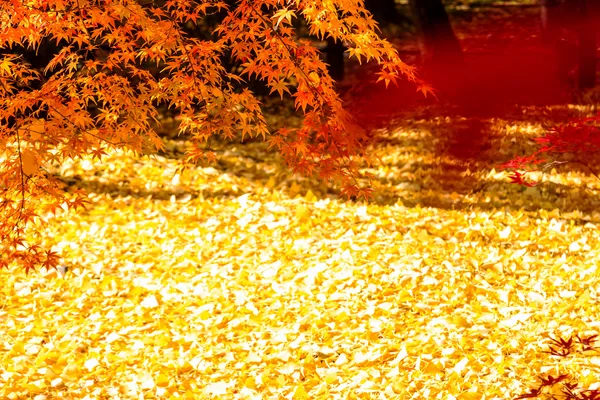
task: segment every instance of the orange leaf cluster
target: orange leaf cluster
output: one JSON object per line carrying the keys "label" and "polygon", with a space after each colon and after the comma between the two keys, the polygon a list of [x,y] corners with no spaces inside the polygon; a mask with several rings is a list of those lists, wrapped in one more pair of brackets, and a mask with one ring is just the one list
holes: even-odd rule
{"label": "orange leaf cluster", "polygon": [[[360,60],[374,60],[381,64],[380,80],[388,84],[403,75],[416,81],[413,71],[401,61],[391,44],[376,35],[376,24],[360,0],[309,1],[303,0],[242,0],[234,6],[218,0],[169,0],[165,2],[142,2],[131,0],[17,0],[1,3],[0,70],[0,238],[3,248],[0,267],[7,267],[13,260],[29,269],[37,265],[55,266],[57,261],[52,252],[45,252],[22,239],[25,232],[61,207],[73,208],[83,204],[85,197],[81,192],[66,197],[50,166],[89,154],[101,159],[108,148],[124,148],[139,152],[162,148],[162,144],[154,129],[157,125],[158,107],[175,108],[180,120],[179,131],[192,137],[187,161],[195,162],[206,157],[202,145],[209,137],[262,136],[281,152],[294,171],[341,183],[347,195],[368,197],[369,191],[357,186],[358,166],[356,157],[363,155],[367,137],[344,108],[317,50],[310,41],[297,38],[293,25],[294,19],[303,18],[311,34],[319,38],[330,37],[348,44],[350,55]],[[296,107],[304,113],[304,124],[299,129],[271,131],[261,111],[260,101],[244,85],[245,79],[254,77],[262,79],[274,94],[294,96]],[[201,40],[186,33],[185,27],[202,25],[205,17],[224,11],[227,15],[217,28],[213,40]],[[22,52],[56,44],[57,51],[42,71],[25,63]],[[221,62],[225,55],[243,64],[240,74],[229,72]]]}

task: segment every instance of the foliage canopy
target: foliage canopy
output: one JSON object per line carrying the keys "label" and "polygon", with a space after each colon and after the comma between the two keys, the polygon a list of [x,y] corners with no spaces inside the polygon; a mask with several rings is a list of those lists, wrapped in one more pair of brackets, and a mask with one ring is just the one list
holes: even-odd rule
{"label": "foliage canopy", "polygon": [[[72,209],[83,206],[86,200],[83,192],[66,195],[50,166],[67,160],[91,154],[100,161],[108,148],[122,148],[144,153],[162,148],[162,143],[155,130],[160,106],[176,110],[180,118],[179,132],[191,136],[186,162],[215,159],[215,155],[205,149],[205,141],[214,136],[230,139],[237,134],[253,137],[261,136],[281,152],[294,171],[338,182],[348,196],[369,196],[369,190],[357,186],[358,166],[356,157],[363,155],[369,138],[345,110],[317,50],[309,40],[298,38],[292,23],[300,17],[304,20],[311,35],[343,41],[349,48],[348,53],[359,60],[374,60],[381,65],[378,80],[390,84],[404,75],[428,91],[417,79],[412,68],[402,62],[392,44],[376,36],[377,25],[360,0],[307,1],[303,0],[243,0],[235,3],[212,0],[171,0],[164,2],[147,2],[128,0],[17,0],[0,4],[0,105],[0,186],[2,190],[0,236],[3,248],[0,267],[6,267],[13,261],[27,269],[37,266],[57,266],[58,254],[23,240],[26,229],[35,229],[60,207]],[[270,130],[261,109],[260,102],[245,85],[246,79],[257,77],[280,96],[291,95],[304,116],[301,128]],[[205,40],[186,33],[186,29],[202,24],[205,18],[218,12],[227,13],[215,31],[214,40]],[[42,70],[24,61],[24,52],[56,45],[56,52]],[[242,65],[239,73],[227,70],[221,62],[226,56]]]}

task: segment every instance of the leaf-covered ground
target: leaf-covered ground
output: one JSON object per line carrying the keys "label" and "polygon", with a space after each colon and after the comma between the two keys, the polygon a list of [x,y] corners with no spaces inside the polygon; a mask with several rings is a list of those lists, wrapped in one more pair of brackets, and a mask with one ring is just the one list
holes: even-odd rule
{"label": "leaf-covered ground", "polygon": [[[540,187],[526,189],[509,183],[507,176],[492,167],[529,147],[527,139],[543,132],[537,116],[517,120],[495,120],[490,124],[494,139],[486,161],[467,168],[433,151],[456,122],[439,119],[403,121],[381,142],[375,201],[368,204],[342,201],[322,184],[290,176],[261,142],[223,147],[219,164],[176,174],[175,168],[183,143],[171,141],[165,155],[137,158],[121,153],[110,154],[101,165],[86,160],[61,166],[66,182],[90,191],[92,203],[87,212],[60,215],[49,227],[44,240],[69,256],[66,276],[54,271],[30,274],[2,270],[0,277],[0,398],[13,399],[460,399],[510,399],[538,388],[548,376],[569,375],[561,382],[541,388],[545,392],[564,390],[566,382],[577,383],[574,392],[599,388],[600,356],[595,349],[584,350],[575,335],[593,345],[593,335],[600,333],[599,213],[596,205],[598,182],[581,172],[549,171]],[[563,350],[570,337],[575,338],[567,356],[552,355]]]}

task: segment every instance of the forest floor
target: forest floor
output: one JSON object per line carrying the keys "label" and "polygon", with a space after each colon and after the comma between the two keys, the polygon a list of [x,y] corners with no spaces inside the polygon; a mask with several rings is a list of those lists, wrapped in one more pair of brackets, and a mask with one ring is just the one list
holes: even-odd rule
{"label": "forest floor", "polygon": [[600,388],[600,355],[592,337],[600,333],[600,216],[598,196],[600,182],[581,169],[566,167],[535,175],[542,183],[532,189],[514,185],[497,166],[513,156],[532,152],[531,140],[562,117],[592,114],[594,106],[563,105],[522,107],[500,116],[476,120],[485,125],[487,145],[469,163],[454,154],[448,136],[462,126],[473,127],[469,117],[442,114],[434,105],[415,108],[410,115],[387,121],[375,149],[382,163],[370,171],[375,175],[375,198],[369,203],[343,200],[324,183],[291,175],[263,142],[220,144],[218,164],[175,172],[185,144],[181,139],[168,140],[165,154],[139,157],[121,152],[110,153],[101,164],[85,159],[64,164],[60,171],[66,181],[91,193],[88,211],[58,215],[42,240],[67,255],[69,271],[63,276],[56,271],[26,274],[15,271],[0,271],[0,397],[8,399],[272,399],[511,399],[542,387],[541,393],[587,395]]}
{"label": "forest floor", "polygon": [[[175,174],[176,158],[159,156],[137,158],[123,153],[110,154],[102,165],[86,160],[64,165],[62,173],[92,194],[88,211],[62,215],[48,228],[45,241],[67,255],[69,270],[66,275],[2,272],[0,311],[2,350],[0,354],[0,397],[5,398],[247,398],[419,398],[508,399],[538,386],[542,377],[569,374],[568,382],[577,382],[579,388],[595,389],[600,375],[599,352],[574,345],[568,358],[548,354],[552,338],[588,337],[600,333],[600,302],[598,181],[581,172],[548,171],[539,187],[525,188],[511,184],[495,163],[446,179],[452,160],[433,156],[432,145],[443,124],[435,119],[410,122],[390,130],[388,144],[379,148],[382,163],[376,170],[377,194],[370,204],[341,200],[321,183],[291,176],[261,142],[224,148],[219,165]],[[540,121],[495,120],[499,149],[525,150],[526,138],[542,133]],[[171,140],[169,147],[174,150],[184,143]]]}

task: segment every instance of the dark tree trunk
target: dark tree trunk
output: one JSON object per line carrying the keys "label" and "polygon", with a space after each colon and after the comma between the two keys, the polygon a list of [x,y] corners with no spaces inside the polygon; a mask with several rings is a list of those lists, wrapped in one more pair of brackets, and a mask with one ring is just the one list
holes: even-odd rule
{"label": "dark tree trunk", "polygon": [[[373,16],[376,21],[381,25],[395,24],[398,25],[406,25],[409,21],[403,14],[398,11],[394,0],[365,0],[365,7]],[[328,65],[328,71],[331,77],[338,82],[344,80],[344,53],[346,49],[342,43],[328,39],[325,50],[326,62]]]}
{"label": "dark tree trunk", "polygon": [[559,3],[558,0],[541,0],[540,3],[541,35],[542,39],[545,44],[552,44],[558,35],[557,28],[561,22],[556,20],[558,16],[556,12],[554,12]]}
{"label": "dark tree trunk", "polygon": [[423,64],[422,69],[424,79],[432,84],[438,93],[438,97],[454,100],[462,95],[466,84],[465,65],[461,48],[458,40],[453,30],[447,13],[441,0],[409,0],[410,6],[420,39],[419,41]]}
{"label": "dark tree trunk", "polygon": [[591,88],[595,86],[596,82],[596,52],[597,46],[595,20],[597,21],[598,8],[597,1],[591,0],[576,0],[580,21],[577,28],[577,35],[579,44],[578,49],[578,87],[581,89]]}
{"label": "dark tree trunk", "polygon": [[410,5],[420,34],[421,51],[424,58],[425,64],[430,64],[434,66],[440,66],[444,65],[453,66],[461,64],[463,60],[461,47],[450,23],[449,17],[441,0],[409,0]]}
{"label": "dark tree trunk", "polygon": [[597,27],[599,13],[598,0],[541,0],[542,37],[547,44],[553,44],[555,49],[557,70],[560,80],[566,84],[576,86],[581,89],[592,88],[596,82],[596,69]]}
{"label": "dark tree trunk", "polygon": [[373,16],[376,21],[381,25],[391,24],[402,25],[407,22],[407,18],[397,10],[395,0],[365,0],[365,7]]}
{"label": "dark tree trunk", "polygon": [[329,74],[335,81],[339,82],[344,79],[344,53],[346,49],[344,45],[339,40],[335,43],[333,39],[329,38],[327,40],[327,46],[325,50],[326,60],[328,66],[328,70]]}

